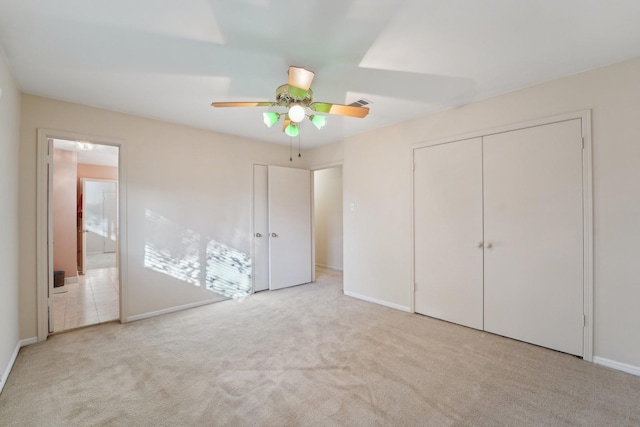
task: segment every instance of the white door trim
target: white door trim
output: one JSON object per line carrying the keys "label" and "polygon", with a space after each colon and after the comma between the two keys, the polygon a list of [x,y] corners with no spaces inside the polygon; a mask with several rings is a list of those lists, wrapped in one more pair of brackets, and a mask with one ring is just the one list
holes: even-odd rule
{"label": "white door trim", "polygon": [[42,129],[37,129],[36,206],[36,296],[37,336],[38,342],[45,341],[49,335],[48,306],[48,294],[49,278],[47,237],[48,223],[47,207],[48,201],[47,168],[48,160],[48,139],[62,139],[74,141],[89,141],[99,144],[115,146],[119,147],[118,182],[118,213],[119,233],[118,250],[120,310],[120,321],[124,323],[128,316],[127,298],[126,297],[128,288],[127,277],[127,258],[126,187],[126,147],[123,141],[106,137],[88,135],[71,132]]}
{"label": "white door trim", "polygon": [[583,359],[592,362],[593,358],[593,211],[593,174],[591,120],[591,110],[583,110],[570,113],[472,132],[450,137],[427,141],[411,145],[410,215],[411,233],[410,243],[411,259],[411,281],[410,288],[411,312],[415,312],[415,244],[414,181],[415,151],[420,148],[511,131],[576,119],[581,119],[583,143],[583,153],[582,157],[583,171],[583,240],[584,244],[583,257],[583,285],[585,326],[583,330]]}

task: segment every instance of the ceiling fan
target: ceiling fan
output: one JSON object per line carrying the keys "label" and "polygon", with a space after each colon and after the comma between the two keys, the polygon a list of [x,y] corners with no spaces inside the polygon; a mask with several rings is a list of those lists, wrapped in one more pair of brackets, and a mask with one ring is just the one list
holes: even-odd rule
{"label": "ceiling fan", "polygon": [[320,130],[326,123],[326,117],[315,113],[331,114],[361,118],[366,117],[370,108],[358,106],[337,104],[322,102],[313,102],[313,92],[310,88],[315,73],[300,67],[290,66],[288,70],[288,83],[280,86],[276,89],[276,102],[212,102],[212,107],[271,107],[275,106],[287,108],[286,112],[263,112],[264,121],[267,126],[272,127],[279,119],[284,114],[283,131],[290,137],[299,136],[299,124],[307,117]]}

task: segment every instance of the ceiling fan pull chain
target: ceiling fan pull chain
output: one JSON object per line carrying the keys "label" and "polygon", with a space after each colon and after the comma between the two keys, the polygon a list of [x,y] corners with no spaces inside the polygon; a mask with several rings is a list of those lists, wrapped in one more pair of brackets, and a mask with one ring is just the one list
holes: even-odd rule
{"label": "ceiling fan pull chain", "polygon": [[300,135],[298,135],[298,145],[299,151],[298,158],[301,158],[301,151],[300,147],[301,147],[300,139]]}
{"label": "ceiling fan pull chain", "polygon": [[290,162],[292,162],[292,139],[290,136]]}

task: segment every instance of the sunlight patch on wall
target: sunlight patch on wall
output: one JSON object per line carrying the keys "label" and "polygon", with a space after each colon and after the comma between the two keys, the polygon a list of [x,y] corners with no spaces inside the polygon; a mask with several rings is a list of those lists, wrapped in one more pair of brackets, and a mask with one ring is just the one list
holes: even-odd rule
{"label": "sunlight patch on wall", "polygon": [[203,236],[193,230],[181,227],[162,215],[147,209],[145,213],[147,227],[144,262],[145,267],[192,285],[228,298],[242,298],[252,292],[251,271],[251,260],[249,255],[209,238]]}
{"label": "sunlight patch on wall", "polygon": [[220,293],[230,298],[241,298],[251,293],[252,288],[251,277],[251,259],[248,255],[211,239],[207,246],[207,264],[206,285],[207,289]]}
{"label": "sunlight patch on wall", "polygon": [[147,224],[153,228],[149,231],[145,248],[145,267],[167,275],[195,286],[200,286],[200,266],[199,255],[200,235],[191,230],[179,228],[168,219],[154,212],[147,210],[145,215]]}

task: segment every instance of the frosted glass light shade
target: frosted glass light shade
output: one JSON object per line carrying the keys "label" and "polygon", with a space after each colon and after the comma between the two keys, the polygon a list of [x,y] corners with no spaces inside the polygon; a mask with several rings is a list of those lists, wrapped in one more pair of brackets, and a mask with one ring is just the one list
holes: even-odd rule
{"label": "frosted glass light shade", "polygon": [[292,106],[291,106],[288,112],[289,117],[292,121],[296,123],[300,123],[304,118],[306,114],[305,115],[305,111],[303,107],[299,105],[294,105]]}
{"label": "frosted glass light shade", "polygon": [[267,126],[268,127],[270,128],[279,120],[280,114],[273,112],[264,112],[263,114],[264,122]]}
{"label": "frosted glass light shade", "polygon": [[293,124],[289,124],[285,129],[285,133],[289,136],[291,137],[295,137],[298,136],[299,132],[299,129],[297,125]]}
{"label": "frosted glass light shade", "polygon": [[312,115],[311,117],[310,115],[310,120],[318,129],[322,129],[326,124],[326,116]]}

